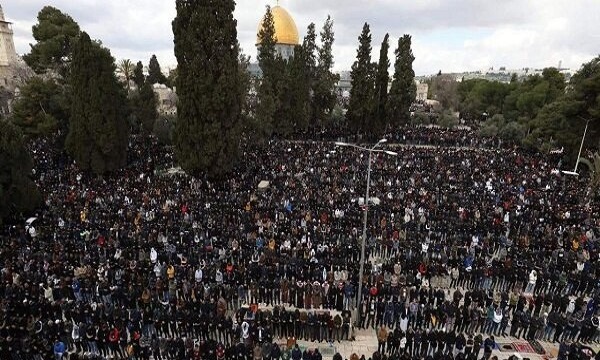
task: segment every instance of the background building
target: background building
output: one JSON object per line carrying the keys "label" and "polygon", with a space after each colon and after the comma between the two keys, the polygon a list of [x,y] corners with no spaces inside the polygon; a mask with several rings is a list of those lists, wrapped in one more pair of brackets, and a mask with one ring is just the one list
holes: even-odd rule
{"label": "background building", "polygon": [[12,104],[19,94],[19,87],[32,77],[34,73],[17,54],[15,49],[13,36],[12,23],[6,20],[1,4],[0,6],[0,117],[11,112]]}

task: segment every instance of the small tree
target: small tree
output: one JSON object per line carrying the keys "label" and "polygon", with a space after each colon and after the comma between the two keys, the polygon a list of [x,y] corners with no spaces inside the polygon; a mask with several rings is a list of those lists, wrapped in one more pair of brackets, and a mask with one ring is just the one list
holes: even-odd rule
{"label": "small tree", "polygon": [[148,70],[148,75],[146,80],[151,84],[155,84],[157,83],[162,84],[166,84],[167,80],[161,69],[160,65],[157,59],[156,55],[152,55],[149,63]]}
{"label": "small tree", "polygon": [[127,89],[129,93],[130,87],[130,81],[134,75],[134,66],[130,59],[122,59],[118,64],[117,69],[125,81]]}
{"label": "small tree", "polygon": [[39,77],[33,77],[25,86],[21,88],[21,94],[13,107],[13,111],[11,121],[21,129],[24,134],[36,136],[39,135],[48,135],[59,129],[66,130],[68,117],[68,105],[65,96],[65,89],[55,81],[51,79],[45,80]]}
{"label": "small tree", "polygon": [[141,61],[138,61],[133,71],[133,80],[139,90],[142,87],[145,82],[145,77],[144,72],[143,65]]}

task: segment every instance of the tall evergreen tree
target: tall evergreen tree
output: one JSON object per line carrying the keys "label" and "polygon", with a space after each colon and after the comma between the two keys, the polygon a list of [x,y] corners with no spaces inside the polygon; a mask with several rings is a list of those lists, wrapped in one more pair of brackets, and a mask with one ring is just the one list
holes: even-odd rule
{"label": "tall evergreen tree", "polygon": [[149,82],[144,82],[141,88],[132,97],[132,105],[133,114],[142,134],[147,135],[153,131],[156,119],[158,119],[157,103],[158,102],[152,86]]}
{"label": "tall evergreen tree", "polygon": [[302,65],[305,78],[305,84],[308,88],[306,112],[306,124],[304,124],[303,131],[307,130],[308,127],[313,127],[315,122],[315,115],[314,99],[315,85],[317,73],[317,50],[315,24],[311,23],[307,28],[307,32],[300,47],[295,50],[295,59],[297,52],[300,56],[301,54],[303,65]]}
{"label": "tall evergreen tree", "polygon": [[320,45],[317,50],[318,54],[318,64],[315,72],[313,84],[312,114],[317,124],[322,126],[329,118],[336,103],[336,98],[335,87],[339,79],[339,75],[333,73],[332,70],[334,63],[332,51],[334,40],[333,22],[330,16],[328,16],[320,33]]}
{"label": "tall evergreen tree", "polygon": [[387,115],[386,111],[387,105],[388,91],[389,75],[388,71],[390,64],[388,57],[389,47],[389,34],[386,34],[380,48],[380,53],[379,62],[377,66],[376,84],[375,85],[376,97],[375,101],[376,105],[373,127],[374,132],[378,135],[382,135],[384,133],[387,123]]}
{"label": "tall evergreen tree", "polygon": [[143,63],[140,61],[138,61],[133,71],[133,80],[139,90],[142,87],[145,81],[145,76],[143,72],[144,71],[143,67]]}
{"label": "tall evergreen tree", "polygon": [[257,59],[262,72],[262,77],[258,86],[258,100],[253,133],[259,137],[255,140],[260,142],[271,135],[275,113],[279,107],[278,93],[277,88],[278,84],[277,73],[277,58],[275,46],[276,42],[275,28],[273,15],[269,6],[267,6],[258,35],[259,41]]}
{"label": "tall evergreen tree", "polygon": [[289,98],[290,102],[289,107],[289,112],[290,122],[296,132],[306,132],[309,121],[310,91],[310,70],[307,64],[306,55],[304,51],[305,47],[300,45],[295,47],[294,57],[290,59],[288,66],[289,76],[290,94]]}
{"label": "tall evergreen tree", "polygon": [[72,88],[71,103],[70,127],[66,142],[66,148],[68,152],[76,161],[79,167],[84,170],[90,170],[98,174],[116,170],[126,164],[128,140],[128,109],[125,91],[119,82],[115,75],[116,66],[109,50],[92,41],[87,33],[83,32],[74,47],[71,69],[70,83]]}
{"label": "tall evergreen tree", "polygon": [[22,133],[16,126],[9,122],[4,120],[0,120],[0,224],[2,224],[2,220],[12,215],[16,215],[26,211],[30,211],[40,204],[41,197],[35,184],[30,178],[33,164],[30,156],[24,145]]}
{"label": "tall evergreen tree", "polygon": [[156,55],[152,55],[152,56],[149,62],[148,71],[147,81],[151,84],[157,84],[155,83],[164,84],[167,82],[166,76],[162,72],[160,65],[157,59]]}
{"label": "tall evergreen tree", "polygon": [[175,152],[182,169],[196,174],[205,172],[210,177],[220,177],[230,171],[238,161],[239,151],[239,133],[241,114],[242,90],[238,59],[239,49],[237,40],[236,21],[233,16],[235,0],[176,0],[177,15],[172,24],[174,34],[175,54],[178,61],[178,76],[176,82],[179,100],[178,105],[178,118],[175,131]]}
{"label": "tall evergreen tree", "polygon": [[374,85],[373,66],[371,62],[371,36],[369,24],[365,23],[361,34],[359,37],[359,47],[357,51],[357,58],[352,66],[351,77],[351,91],[349,105],[347,113],[347,119],[349,127],[352,131],[358,133],[366,131],[373,112]]}
{"label": "tall evergreen tree", "polygon": [[415,59],[411,49],[411,36],[407,34],[398,39],[398,47],[395,52],[395,56],[394,75],[388,98],[388,118],[391,125],[395,126],[410,123],[410,107],[416,96],[416,85],[414,81],[415,74],[412,65]]}

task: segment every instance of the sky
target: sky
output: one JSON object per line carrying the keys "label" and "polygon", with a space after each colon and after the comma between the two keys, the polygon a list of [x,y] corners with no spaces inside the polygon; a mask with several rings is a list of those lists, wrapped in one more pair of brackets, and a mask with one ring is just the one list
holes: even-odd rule
{"label": "sky", "polygon": [[[378,61],[380,44],[386,32],[390,34],[391,47],[389,56],[392,61],[398,38],[404,34],[412,34],[412,48],[416,59],[413,66],[417,75],[481,70],[503,66],[509,69],[538,68],[561,65],[574,70],[600,54],[600,0],[367,0],[280,0],[279,2],[295,19],[301,39],[305,34],[307,26],[313,21],[320,30],[328,14],[334,21],[335,40],[334,47],[335,71],[349,70],[356,57],[358,38],[365,22],[370,24],[372,35],[372,61]],[[29,52],[29,44],[34,42],[30,29],[37,20],[37,14],[43,6],[50,5],[58,8],[72,16],[82,29],[109,48],[116,60],[126,58],[147,63],[152,54],[156,54],[163,68],[175,67],[176,61],[173,51],[173,37],[171,22],[176,14],[174,0],[0,0],[7,20],[13,22],[14,38],[17,52],[21,54]],[[255,59],[256,53],[255,45],[257,25],[265,11],[265,5],[277,5],[276,0],[238,0],[235,13],[238,27],[238,38],[245,53]]]}

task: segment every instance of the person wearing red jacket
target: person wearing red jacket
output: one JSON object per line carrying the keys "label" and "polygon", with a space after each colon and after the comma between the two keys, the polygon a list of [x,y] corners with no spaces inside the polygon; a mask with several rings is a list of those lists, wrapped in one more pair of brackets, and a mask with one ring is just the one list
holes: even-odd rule
{"label": "person wearing red jacket", "polygon": [[117,353],[121,354],[121,350],[119,346],[120,333],[117,327],[112,327],[114,328],[109,331],[108,338],[108,344],[110,349],[113,354]]}

